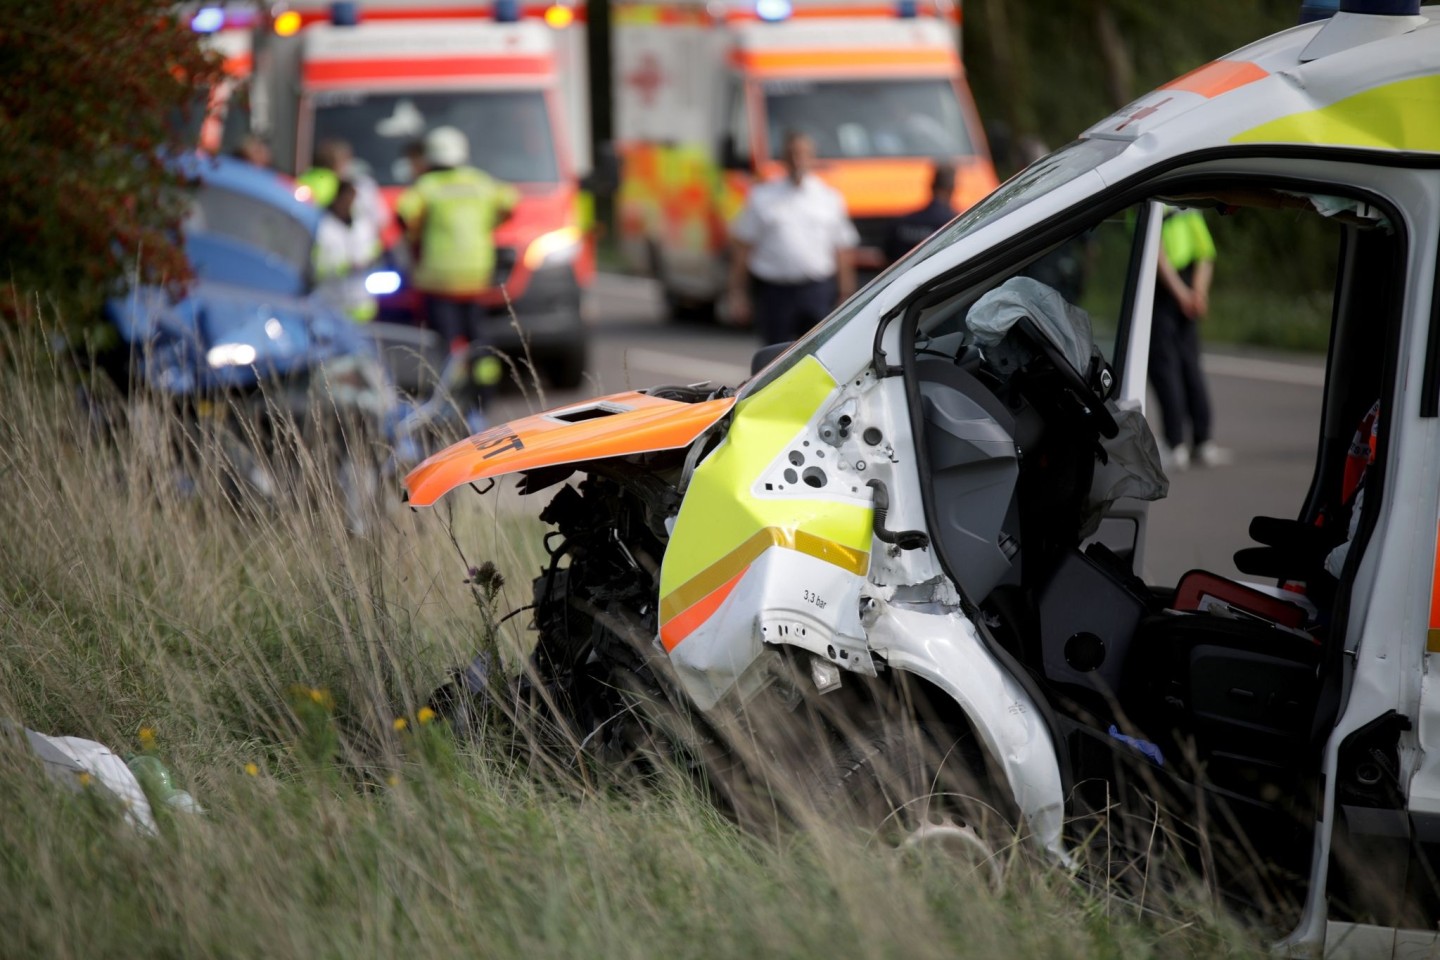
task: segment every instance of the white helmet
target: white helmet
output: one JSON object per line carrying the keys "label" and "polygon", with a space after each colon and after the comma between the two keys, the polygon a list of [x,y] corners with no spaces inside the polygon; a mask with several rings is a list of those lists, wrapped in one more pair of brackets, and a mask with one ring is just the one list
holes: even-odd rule
{"label": "white helmet", "polygon": [[425,139],[425,158],[429,164],[439,167],[455,167],[465,164],[469,158],[469,146],[467,137],[462,131],[452,126],[443,126],[430,130]]}

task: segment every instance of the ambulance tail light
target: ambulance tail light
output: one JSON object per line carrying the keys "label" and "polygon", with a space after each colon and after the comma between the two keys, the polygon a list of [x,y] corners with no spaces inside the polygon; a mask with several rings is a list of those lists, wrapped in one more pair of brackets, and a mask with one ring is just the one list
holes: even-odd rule
{"label": "ambulance tail light", "polygon": [[520,0],[494,0],[494,21],[508,23],[517,22],[521,16],[521,7]]}
{"label": "ambulance tail light", "polygon": [[196,12],[189,23],[193,32],[205,34],[213,33],[221,29],[225,23],[225,15],[223,9],[216,7],[203,7]]}
{"label": "ambulance tail light", "polygon": [[790,0],[756,0],[755,11],[758,18],[767,22],[779,22],[789,19],[792,13],[792,5]]}
{"label": "ambulance tail light", "polygon": [[360,13],[359,4],[353,0],[335,0],[330,7],[330,19],[332,24],[336,26],[358,26],[360,19]]}

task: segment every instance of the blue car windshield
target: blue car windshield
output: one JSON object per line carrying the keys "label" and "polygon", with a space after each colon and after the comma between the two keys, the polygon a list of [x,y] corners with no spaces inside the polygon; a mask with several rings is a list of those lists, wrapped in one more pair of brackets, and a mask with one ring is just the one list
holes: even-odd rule
{"label": "blue car windshield", "polygon": [[264,202],[237,192],[210,184],[202,184],[193,191],[193,200],[184,225],[186,235],[204,234],[215,235],[261,250],[270,258],[281,261],[298,275],[304,275],[309,265],[313,239],[307,226],[283,210]]}

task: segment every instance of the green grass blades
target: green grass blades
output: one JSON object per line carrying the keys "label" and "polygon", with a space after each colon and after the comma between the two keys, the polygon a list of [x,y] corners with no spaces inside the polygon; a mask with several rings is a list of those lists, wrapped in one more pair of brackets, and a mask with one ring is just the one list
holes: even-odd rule
{"label": "green grass blades", "polygon": [[[95,795],[51,784],[21,749],[0,749],[0,922],[5,957],[217,957],[314,958],[397,957],[1120,957],[1249,955],[1259,944],[1201,903],[1145,914],[1040,866],[1011,871],[998,893],[938,863],[907,861],[822,830],[759,838],[725,821],[679,773],[624,787],[556,773],[497,738],[461,745],[424,706],[427,693],[480,645],[493,641],[512,664],[525,652],[524,615],[499,623],[496,614],[523,605],[542,558],[536,503],[509,495],[458,496],[429,512],[405,510],[389,477],[362,535],[355,535],[324,468],[328,451],[299,437],[275,445],[285,482],[262,499],[231,483],[233,448],[162,403],[78,402],[75,380],[40,351],[7,343],[0,381],[0,715],[48,733],[100,739],[121,754],[155,756],[206,809],[198,815],[158,805],[159,837],[142,837]],[[466,583],[490,560],[506,580]]]}

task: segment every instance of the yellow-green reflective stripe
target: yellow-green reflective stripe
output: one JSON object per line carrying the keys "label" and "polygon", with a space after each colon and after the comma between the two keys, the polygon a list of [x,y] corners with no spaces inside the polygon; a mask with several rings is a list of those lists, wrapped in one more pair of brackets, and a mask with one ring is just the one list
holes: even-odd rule
{"label": "yellow-green reflective stripe", "polygon": [[835,380],[815,357],[806,357],[766,388],[742,400],[734,409],[733,421],[724,443],[696,469],[666,551],[661,578],[661,598],[667,598],[767,528],[805,534],[868,557],[871,539],[871,507],[823,497],[760,499],[750,491],[763,470],[793,441],[836,386]]}
{"label": "yellow-green reflective stripe", "polygon": [[1258,126],[1233,137],[1233,143],[1275,142],[1375,148],[1409,151],[1440,152],[1440,73],[1382,85],[1342,99],[1326,107],[1290,115]]}

